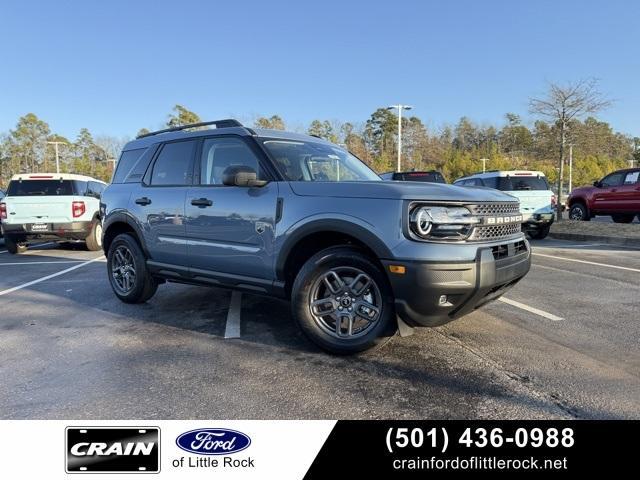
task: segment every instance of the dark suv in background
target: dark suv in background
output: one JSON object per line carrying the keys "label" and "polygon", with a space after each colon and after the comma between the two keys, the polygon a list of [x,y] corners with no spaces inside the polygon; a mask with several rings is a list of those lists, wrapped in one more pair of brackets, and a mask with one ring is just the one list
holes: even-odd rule
{"label": "dark suv in background", "polygon": [[577,188],[570,192],[567,202],[569,210],[569,218],[573,220],[588,220],[597,215],[610,215],[615,223],[631,223],[636,215],[640,216],[640,168],[633,168],[616,171],[593,183],[593,186],[586,186]]}
{"label": "dark suv in background", "polygon": [[429,171],[417,171],[395,172],[388,172],[379,175],[383,180],[404,181],[426,182],[446,184],[446,180],[440,172],[433,170]]}
{"label": "dark suv in background", "polygon": [[[520,228],[522,218],[517,199],[495,190],[475,190],[434,183],[386,182],[356,157],[335,144],[310,136],[273,130],[252,130],[231,119],[158,131],[141,137],[125,145],[111,184],[102,194],[103,246],[107,256],[107,274],[114,292],[123,302],[140,303],[152,297],[159,284],[167,281],[229,288],[290,299],[293,316],[303,331],[322,348],[337,353],[350,353],[366,349],[397,330],[406,333],[414,326],[437,326],[466,314],[500,296],[520,280],[530,269],[530,250]],[[208,125],[215,127],[207,130],[185,130]]]}

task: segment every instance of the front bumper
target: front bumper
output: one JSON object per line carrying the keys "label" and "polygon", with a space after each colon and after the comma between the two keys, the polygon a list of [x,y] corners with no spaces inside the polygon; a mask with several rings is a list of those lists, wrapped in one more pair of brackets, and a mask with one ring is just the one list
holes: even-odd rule
{"label": "front bumper", "polygon": [[[91,233],[92,221],[76,221],[78,222],[58,223],[40,223],[36,224],[32,223],[16,224],[12,224],[2,223],[2,230],[5,235],[11,235],[26,241],[36,239],[48,240],[48,239],[79,240],[84,240]],[[44,228],[34,228],[34,225],[44,225]]]}
{"label": "front bumper", "polygon": [[[521,279],[529,271],[531,263],[530,247],[526,240],[490,247],[479,247],[474,262],[428,262],[389,260],[382,261],[389,277],[394,295],[396,312],[404,322],[412,326],[439,326],[469,313],[481,306],[498,298]],[[389,265],[405,265],[405,274],[390,273]]]}

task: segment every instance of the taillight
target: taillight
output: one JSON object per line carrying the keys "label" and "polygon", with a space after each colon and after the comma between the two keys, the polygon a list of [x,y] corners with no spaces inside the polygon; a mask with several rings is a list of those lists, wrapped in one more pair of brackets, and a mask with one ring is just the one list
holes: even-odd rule
{"label": "taillight", "polygon": [[85,204],[83,201],[76,201],[72,202],[72,214],[73,218],[77,218],[81,216],[85,213],[86,209]]}
{"label": "taillight", "polygon": [[0,219],[7,219],[7,213],[6,204],[4,203],[0,203]]}

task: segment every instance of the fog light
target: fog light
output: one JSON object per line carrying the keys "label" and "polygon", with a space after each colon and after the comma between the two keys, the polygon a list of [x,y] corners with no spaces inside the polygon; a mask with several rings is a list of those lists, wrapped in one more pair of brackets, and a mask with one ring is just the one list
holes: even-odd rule
{"label": "fog light", "polygon": [[447,295],[441,295],[439,298],[439,305],[442,306],[447,304],[448,302]]}

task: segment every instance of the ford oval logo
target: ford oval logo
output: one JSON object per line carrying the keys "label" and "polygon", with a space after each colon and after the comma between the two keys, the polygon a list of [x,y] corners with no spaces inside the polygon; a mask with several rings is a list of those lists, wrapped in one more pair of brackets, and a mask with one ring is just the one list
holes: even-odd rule
{"label": "ford oval logo", "polygon": [[248,448],[251,443],[251,439],[246,434],[233,430],[218,428],[211,428],[207,429],[197,429],[186,432],[177,437],[176,442],[179,448],[188,452],[203,455],[226,455],[238,452]]}

